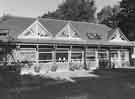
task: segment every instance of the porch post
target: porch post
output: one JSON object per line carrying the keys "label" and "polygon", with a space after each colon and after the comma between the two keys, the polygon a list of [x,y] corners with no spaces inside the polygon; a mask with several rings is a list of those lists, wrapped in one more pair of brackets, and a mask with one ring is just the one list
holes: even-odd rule
{"label": "porch post", "polygon": [[84,65],[84,53],[85,51],[83,47],[82,53],[82,57],[81,61],[82,59],[81,64],[83,63]]}
{"label": "porch post", "polygon": [[68,52],[68,63],[72,62],[71,61],[71,57],[72,49],[72,45],[71,45]]}
{"label": "porch post", "polygon": [[96,67],[99,68],[100,68],[99,60],[98,55],[99,49],[101,49],[99,45],[97,45],[97,47],[95,51],[96,53]]}
{"label": "porch post", "polygon": [[54,44],[53,47],[53,52],[52,57],[53,63],[55,66],[56,62],[56,44]]}
{"label": "porch post", "polygon": [[39,46],[40,45],[36,44],[36,64],[38,68],[39,66]]}
{"label": "porch post", "polygon": [[15,53],[16,57],[15,55],[17,63],[20,62],[20,58],[19,60],[20,56],[20,51],[19,53],[20,49],[20,44],[17,44],[16,47],[16,55]]}
{"label": "porch post", "polygon": [[118,60],[119,64],[118,62],[119,67],[121,67],[121,62],[122,64],[121,59],[121,53],[119,49],[118,52]]}
{"label": "porch post", "polygon": [[70,71],[70,66],[72,61],[71,57],[72,51],[72,46],[71,44],[68,52],[68,68]]}
{"label": "porch post", "polygon": [[133,65],[133,64],[132,60],[133,62],[132,57],[133,51],[133,47],[131,47],[127,50],[129,51],[128,55],[129,53],[129,60],[128,58],[129,64],[129,66]]}
{"label": "porch post", "polygon": [[84,46],[84,69],[86,69],[87,71],[88,67],[87,69],[86,58],[86,52],[87,46]]}
{"label": "porch post", "polygon": [[109,56],[109,61],[108,66],[110,70],[112,68],[111,63],[111,47],[109,47],[108,50],[108,56],[109,54],[108,58]]}

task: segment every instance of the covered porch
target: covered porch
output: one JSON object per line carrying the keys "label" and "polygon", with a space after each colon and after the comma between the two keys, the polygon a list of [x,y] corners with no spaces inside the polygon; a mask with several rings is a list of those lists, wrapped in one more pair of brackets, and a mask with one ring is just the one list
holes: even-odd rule
{"label": "covered porch", "polygon": [[17,56],[19,61],[28,61],[32,63],[31,69],[32,68],[37,67],[47,72],[50,71],[67,71],[72,70],[72,71],[76,70],[80,70],[87,69],[88,70],[100,68],[122,68],[130,66],[130,62],[131,52],[132,47],[130,46],[118,46],[108,45],[104,46],[100,45],[76,44],[77,45],[73,44],[31,44],[21,43],[17,45],[17,50],[18,56]]}

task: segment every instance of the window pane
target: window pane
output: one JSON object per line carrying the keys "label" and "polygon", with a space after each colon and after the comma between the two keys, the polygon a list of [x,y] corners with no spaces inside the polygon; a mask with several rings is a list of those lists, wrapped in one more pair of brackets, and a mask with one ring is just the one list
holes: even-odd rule
{"label": "window pane", "polygon": [[20,51],[20,54],[18,58],[20,59],[18,60],[25,61],[35,61],[36,57],[36,52],[32,51]]}
{"label": "window pane", "polygon": [[98,58],[101,59],[107,59],[108,57],[107,58],[107,53],[105,52],[99,52],[98,54]]}
{"label": "window pane", "polygon": [[63,62],[68,61],[68,53],[56,53],[56,61],[59,62]]}
{"label": "window pane", "polygon": [[36,45],[20,45],[20,48],[36,48]]}
{"label": "window pane", "polygon": [[112,53],[111,51],[111,57],[114,58],[118,57],[118,55],[117,51],[113,51]]}
{"label": "window pane", "polygon": [[51,61],[39,61],[39,63],[49,63],[53,61]]}
{"label": "window pane", "polygon": [[39,60],[52,60],[52,53],[39,53]]}
{"label": "window pane", "polygon": [[51,49],[39,48],[39,52],[51,52],[53,50]]}
{"label": "window pane", "polygon": [[71,59],[82,59],[82,53],[72,53],[71,55]]}
{"label": "window pane", "polygon": [[53,46],[49,45],[39,45],[39,48],[53,48]]}

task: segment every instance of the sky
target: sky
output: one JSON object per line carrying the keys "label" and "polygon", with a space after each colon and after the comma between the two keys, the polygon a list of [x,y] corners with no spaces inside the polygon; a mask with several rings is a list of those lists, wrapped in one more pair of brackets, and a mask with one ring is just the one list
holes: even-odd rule
{"label": "sky", "polygon": [[[62,0],[0,0],[0,16],[4,15],[5,14],[9,14],[17,16],[33,17],[36,17],[44,15],[42,14],[49,12],[47,11],[52,11],[56,10],[56,9],[60,3],[64,1]],[[96,1],[96,5],[98,9],[98,11],[103,7],[107,5],[111,5],[112,6],[118,3],[118,1],[122,1],[120,0],[94,0]]]}

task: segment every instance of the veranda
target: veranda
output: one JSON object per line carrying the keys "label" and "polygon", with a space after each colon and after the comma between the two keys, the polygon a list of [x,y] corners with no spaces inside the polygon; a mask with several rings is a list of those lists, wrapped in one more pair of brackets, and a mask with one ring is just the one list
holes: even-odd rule
{"label": "veranda", "polygon": [[90,45],[70,44],[32,44],[28,43],[28,44],[21,43],[17,45],[16,56],[17,60],[22,61],[26,61],[31,62],[33,67],[43,67],[47,70],[50,70],[55,66],[56,71],[60,71],[77,70],[86,69],[88,70],[100,68],[122,68],[130,66],[131,51],[131,47],[123,46],[108,46],[94,45]]}

